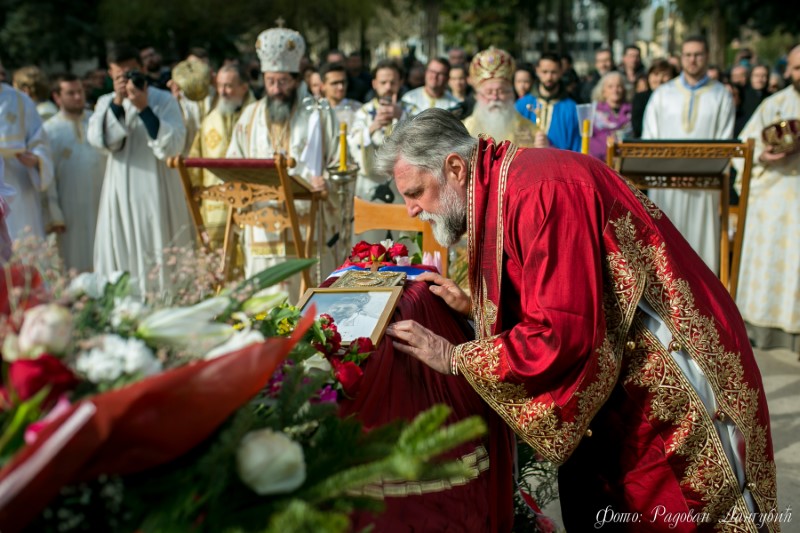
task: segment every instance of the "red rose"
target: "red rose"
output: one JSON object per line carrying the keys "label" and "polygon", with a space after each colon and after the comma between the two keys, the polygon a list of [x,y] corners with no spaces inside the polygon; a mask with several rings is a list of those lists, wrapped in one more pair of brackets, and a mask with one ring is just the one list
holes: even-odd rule
{"label": "red rose", "polygon": [[343,390],[346,395],[351,398],[355,397],[359,391],[361,379],[363,375],[363,371],[354,362],[343,362],[335,358],[330,360],[334,370],[334,376],[342,385]]}
{"label": "red rose", "polygon": [[58,397],[78,384],[78,379],[58,358],[46,354],[34,359],[22,359],[14,361],[9,368],[9,378],[11,386],[21,400],[28,400],[46,386],[51,387],[44,404],[48,405],[55,402]]}
{"label": "red rose", "polygon": [[323,329],[324,330],[325,329],[334,323],[334,320],[332,316],[328,314],[321,314],[318,319],[320,322]]}
{"label": "red rose", "polygon": [[408,249],[404,244],[400,243],[394,243],[392,247],[389,249],[388,253],[392,259],[399,257],[408,257]]}
{"label": "red rose", "polygon": [[366,337],[359,337],[352,341],[350,347],[351,351],[355,350],[355,353],[363,354],[372,352],[376,349],[370,338]]}
{"label": "red rose", "polygon": [[353,247],[351,253],[351,257],[355,260],[356,258],[360,260],[364,260],[369,258],[371,245],[365,241],[362,240]]}
{"label": "red rose", "polygon": [[383,260],[383,257],[386,253],[386,249],[380,244],[373,244],[370,248],[369,255],[370,253],[370,260],[375,261],[379,261]]}

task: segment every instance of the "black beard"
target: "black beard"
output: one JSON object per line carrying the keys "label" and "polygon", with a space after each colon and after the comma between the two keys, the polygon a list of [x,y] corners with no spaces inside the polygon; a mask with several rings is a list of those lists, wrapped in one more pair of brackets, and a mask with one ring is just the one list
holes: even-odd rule
{"label": "black beard", "polygon": [[267,110],[267,114],[270,122],[281,124],[285,124],[291,116],[292,109],[296,94],[294,90],[292,93],[284,99],[283,97],[274,97],[266,96]]}

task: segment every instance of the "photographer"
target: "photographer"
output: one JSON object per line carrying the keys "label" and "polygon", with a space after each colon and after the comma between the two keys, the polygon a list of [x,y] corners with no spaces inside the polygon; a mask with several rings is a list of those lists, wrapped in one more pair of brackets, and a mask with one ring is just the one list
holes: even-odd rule
{"label": "photographer", "polygon": [[[174,246],[189,246],[192,242],[192,228],[177,170],[167,168],[166,157],[177,155],[183,147],[186,133],[178,103],[169,92],[151,87],[143,74],[137,50],[120,45],[108,59],[110,76],[114,85],[114,92],[101,97],[89,122],[88,137],[90,144],[110,151],[101,197],[94,251],[94,269],[106,275],[119,270],[130,271],[132,288],[142,296],[146,291],[167,291],[169,274],[163,259],[163,248]],[[155,277],[148,275],[155,265],[162,265]]]}

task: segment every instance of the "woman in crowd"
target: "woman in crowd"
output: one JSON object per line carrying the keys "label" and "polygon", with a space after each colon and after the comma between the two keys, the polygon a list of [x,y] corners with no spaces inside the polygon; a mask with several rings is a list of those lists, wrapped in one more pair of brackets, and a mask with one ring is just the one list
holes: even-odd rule
{"label": "woman in crowd", "polygon": [[533,85],[535,77],[533,67],[526,63],[519,63],[513,76],[513,87],[517,99],[527,95],[530,91]]}
{"label": "woman in crowd", "polygon": [[619,140],[631,134],[631,115],[632,109],[631,104],[626,101],[626,91],[624,75],[618,71],[611,71],[603,76],[593,91],[593,101],[597,103],[596,108],[592,135],[589,146],[589,154],[605,161],[607,138],[616,136]]}
{"label": "woman in crowd", "polygon": [[647,76],[648,90],[635,94],[632,103],[632,120],[633,138],[641,138],[643,120],[645,109],[650,97],[657,87],[677,76],[678,71],[671,63],[666,60],[660,59],[654,61],[648,71]]}

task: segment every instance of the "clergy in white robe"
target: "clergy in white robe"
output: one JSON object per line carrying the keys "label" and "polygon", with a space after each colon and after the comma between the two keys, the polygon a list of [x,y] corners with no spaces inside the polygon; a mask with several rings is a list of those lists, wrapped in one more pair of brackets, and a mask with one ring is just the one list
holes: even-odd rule
{"label": "clergy in white robe", "polygon": [[103,184],[94,250],[94,266],[96,271],[105,275],[121,270],[131,272],[131,287],[142,297],[149,293],[157,296],[170,289],[172,269],[165,263],[164,248],[192,246],[194,233],[180,179],[176,170],[167,167],[166,158],[180,154],[185,140],[185,129],[178,104],[169,92],[148,86],[140,91],[131,80],[125,80],[125,72],[140,67],[137,54],[131,58],[131,50],[123,49],[110,63],[109,72],[115,84],[115,92],[101,97],[89,122],[88,138],[91,145],[110,151]]}
{"label": "clergy in white robe", "polygon": [[[708,77],[707,72],[708,47],[704,41],[691,39],[683,42],[681,59],[683,70],[680,76],[658,87],[649,100],[645,112],[643,128],[643,139],[679,140],[684,139],[731,139],[733,134],[735,110],[732,98],[724,85]],[[719,273],[720,241],[720,191],[654,189],[649,192],[650,199],[660,207],[712,271]]]}
{"label": "clergy in white robe", "polygon": [[58,79],[54,96],[59,101],[60,111],[45,123],[44,127],[50,141],[56,180],[49,188],[50,223],[64,228],[58,238],[60,252],[67,268],[83,272],[93,270],[93,254],[98,212],[107,156],[106,151],[89,144],[87,134],[90,112],[84,111],[85,95],[81,81],[76,76],[63,76]]}
{"label": "clergy in white robe", "polygon": [[[791,119],[800,120],[800,46],[788,55],[789,66],[795,65],[794,83],[763,101],[749,120],[740,135],[742,139],[755,138],[754,166],[751,180],[737,296],[737,304],[748,327],[748,331],[757,346],[764,348],[785,347],[800,353],[800,151],[796,150],[778,158],[768,150],[761,136],[764,128],[777,121]],[[738,175],[741,176],[742,164],[735,159]]]}
{"label": "clergy in white robe", "polygon": [[401,101],[407,106],[411,117],[427,109],[438,108],[448,110],[458,107],[461,103],[447,88],[450,66],[447,60],[435,58],[428,62],[425,72],[425,82],[423,86],[405,93]]}
{"label": "clergy in white robe", "polygon": [[[265,81],[265,97],[244,109],[235,127],[227,153],[228,158],[272,159],[279,152],[294,158],[297,164],[288,173],[304,178],[316,189],[325,189],[323,173],[326,166],[335,159],[338,148],[338,123],[332,109],[304,105],[303,100],[308,94],[298,73],[300,60],[305,50],[305,42],[298,32],[285,28],[274,28],[262,32],[257,39],[256,47]],[[263,228],[247,226],[244,230],[245,273],[248,277],[295,255],[294,244],[285,231],[279,233]],[[340,226],[337,195],[331,192],[322,206],[322,247],[320,254],[319,272],[323,278],[337,266],[333,246]],[[299,274],[277,288],[287,291],[293,299],[299,292]],[[296,201],[295,205],[299,215],[308,221],[309,202]],[[320,232],[317,224],[315,231]]]}
{"label": "clergy in white robe", "polygon": [[6,198],[9,210],[6,221],[12,239],[20,238],[27,227],[33,236],[44,237],[44,230],[41,193],[49,186],[53,179],[53,170],[49,144],[41,119],[32,100],[28,96],[6,84],[0,83],[0,154],[4,158],[5,170],[5,183],[15,190],[15,194]]}

